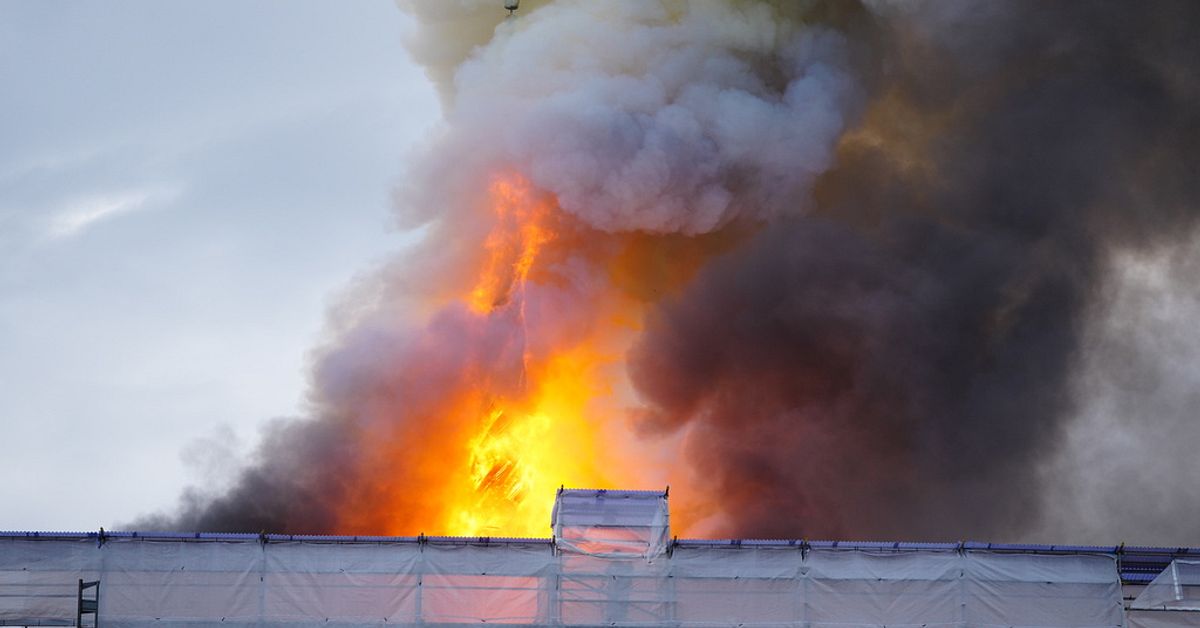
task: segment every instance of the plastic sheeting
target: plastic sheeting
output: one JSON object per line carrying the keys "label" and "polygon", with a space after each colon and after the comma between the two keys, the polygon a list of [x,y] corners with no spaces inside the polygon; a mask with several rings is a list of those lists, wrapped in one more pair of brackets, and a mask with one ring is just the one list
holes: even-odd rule
{"label": "plastic sheeting", "polygon": [[1127,612],[1127,624],[1129,628],[1194,628],[1200,626],[1200,612],[1185,611],[1143,610],[1131,609]]}
{"label": "plastic sheeting", "polygon": [[0,540],[0,624],[19,625],[23,623],[35,624],[48,620],[75,623],[79,578],[94,580],[100,571],[100,554],[95,544],[84,541],[65,541],[49,543],[38,541]]}
{"label": "plastic sheeting", "polygon": [[1177,559],[1170,563],[1138,596],[1131,605],[1132,609],[1149,610],[1179,610],[1200,611],[1200,561]]}
{"label": "plastic sheeting", "polygon": [[571,489],[559,489],[552,512],[552,527],[557,546],[564,551],[596,556],[619,558],[638,556],[649,559],[659,556],[666,551],[670,539],[669,512],[666,492],[617,490]]}
{"label": "plastic sheeting", "polygon": [[657,558],[613,558],[566,552],[545,541],[502,541],[448,540],[363,543],[148,540],[124,538],[99,544],[93,541],[0,539],[0,623],[73,618],[77,578],[101,579],[100,620],[106,628],[137,627],[164,624],[330,626],[478,624],[649,626],[807,626],[812,628],[897,626],[1095,628],[1124,626],[1121,589],[1113,556],[1014,554],[977,551],[867,551],[803,548],[798,546],[684,542]]}

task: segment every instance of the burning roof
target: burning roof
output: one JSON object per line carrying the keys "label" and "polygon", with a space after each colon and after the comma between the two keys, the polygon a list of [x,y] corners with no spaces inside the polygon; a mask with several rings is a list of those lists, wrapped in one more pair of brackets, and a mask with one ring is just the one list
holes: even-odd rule
{"label": "burning roof", "polygon": [[[1077,497],[1105,492],[1105,465],[1092,465],[1055,498],[1053,466],[1092,394],[1079,375],[1104,347],[1091,334],[1121,254],[1186,248],[1198,225],[1200,108],[1196,78],[1198,3],[890,2],[528,1],[511,21],[489,3],[401,2],[418,23],[409,47],[443,91],[445,123],[404,174],[396,199],[403,224],[426,226],[424,244],[377,275],[364,302],[348,303],[313,368],[312,416],[274,425],[232,486],[188,492],[178,512],[137,523],[179,529],[347,533],[545,534],[551,505],[541,497],[560,485],[679,487],[674,528],[698,535],[1024,539],[1056,521],[1108,521],[1106,516],[1082,517]],[[1181,514],[1197,500],[1185,473],[1152,480],[1173,485]],[[1161,519],[1192,539],[1195,518],[1176,514]]]}

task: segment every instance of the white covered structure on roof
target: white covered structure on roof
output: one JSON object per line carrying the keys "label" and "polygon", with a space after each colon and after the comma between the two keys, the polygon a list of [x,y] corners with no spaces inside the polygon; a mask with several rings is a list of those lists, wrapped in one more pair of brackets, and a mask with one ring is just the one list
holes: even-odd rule
{"label": "white covered structure on roof", "polygon": [[1128,609],[1125,602],[1117,552],[965,544],[848,544],[795,541],[670,541],[665,494],[615,491],[562,491],[555,509],[555,539],[324,537],[201,534],[187,535],[9,533],[0,536],[0,625],[71,625],[76,619],[78,581],[100,580],[98,624],[110,628],[174,625],[270,626],[334,626],[508,624],[539,626],[636,626],[975,627],[1006,626],[1070,628],[1200,625],[1196,613]]}
{"label": "white covered structure on roof", "polygon": [[1175,559],[1145,587],[1131,604],[1131,608],[1141,610],[1167,610],[1200,611],[1200,560]]}
{"label": "white covered structure on roof", "polygon": [[670,541],[669,511],[666,492],[651,491],[559,489],[552,512],[551,526],[557,546],[563,551],[601,557],[626,558],[638,556],[649,559],[660,556],[667,551]]}

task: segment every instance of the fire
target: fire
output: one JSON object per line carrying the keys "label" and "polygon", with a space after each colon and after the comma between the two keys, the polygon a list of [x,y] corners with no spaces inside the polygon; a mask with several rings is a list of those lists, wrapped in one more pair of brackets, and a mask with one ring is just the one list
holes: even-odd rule
{"label": "fire", "polygon": [[545,536],[548,530],[551,504],[555,489],[562,485],[607,485],[606,480],[594,464],[599,436],[596,424],[587,419],[587,406],[590,399],[607,391],[596,389],[594,367],[606,357],[590,353],[585,346],[550,357],[547,363],[537,365],[530,379],[538,383],[529,400],[501,401],[479,421],[476,433],[468,440],[470,489],[466,499],[457,504],[451,523],[456,534],[470,535]]}
{"label": "fire", "polygon": [[[474,431],[466,441],[466,482],[459,488],[447,514],[447,528],[458,535],[546,536],[554,491],[560,485],[603,486],[609,484],[598,466],[602,417],[588,415],[591,400],[611,394],[613,388],[603,375],[605,367],[619,362],[621,353],[601,350],[596,335],[589,335],[542,352],[523,348],[521,386],[518,396],[492,398],[474,422]],[[465,299],[470,311],[478,317],[514,316],[517,323],[512,331],[527,343],[526,292],[531,273],[543,250],[558,237],[551,224],[555,208],[550,200],[537,196],[526,181],[516,177],[497,178],[490,190],[496,225],[484,242],[485,257],[480,277]]]}
{"label": "fire", "polygon": [[719,240],[662,241],[629,234],[604,234],[575,225],[551,197],[516,175],[497,177],[488,188],[486,209],[491,228],[482,238],[474,273],[440,307],[409,349],[412,355],[396,362],[396,389],[384,388],[369,412],[379,419],[359,435],[362,451],[340,498],[338,529],[349,533],[414,535],[419,533],[473,536],[548,536],[554,493],[559,486],[657,488],[665,485],[674,457],[661,444],[647,445],[634,436],[627,421],[635,401],[624,367],[624,356],[640,329],[645,303],[684,282],[703,255],[722,246]]}
{"label": "fire", "polygon": [[497,308],[507,305],[515,290],[523,287],[541,248],[553,238],[553,234],[544,223],[552,210],[548,200],[534,198],[528,183],[515,177],[495,179],[490,190],[497,221],[496,226],[483,243],[487,256],[480,278],[465,300],[473,312],[480,315],[487,315]]}

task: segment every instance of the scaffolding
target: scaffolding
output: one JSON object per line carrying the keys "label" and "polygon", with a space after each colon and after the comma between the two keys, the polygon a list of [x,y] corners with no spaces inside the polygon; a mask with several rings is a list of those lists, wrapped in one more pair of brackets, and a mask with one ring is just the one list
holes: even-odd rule
{"label": "scaffolding", "polygon": [[807,541],[685,540],[658,542],[670,533],[664,510],[652,495],[570,493],[556,511],[555,539],[424,537],[339,537],[259,534],[0,533],[0,625],[74,625],[83,584],[100,583],[96,622],[106,628],[162,626],[459,626],[464,625],[704,627],[709,626],[900,627],[1027,627],[1068,628],[1196,626],[1198,613],[1127,609],[1128,587],[1142,587],[1153,578],[1138,571],[1123,572],[1123,557],[1137,557],[1131,568],[1147,570],[1152,561],[1192,550],[948,543],[855,543]]}

